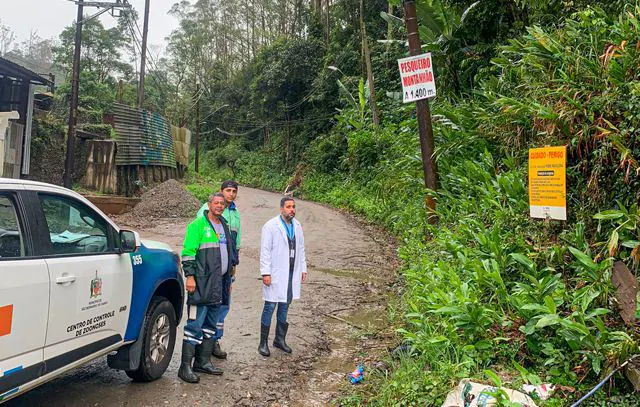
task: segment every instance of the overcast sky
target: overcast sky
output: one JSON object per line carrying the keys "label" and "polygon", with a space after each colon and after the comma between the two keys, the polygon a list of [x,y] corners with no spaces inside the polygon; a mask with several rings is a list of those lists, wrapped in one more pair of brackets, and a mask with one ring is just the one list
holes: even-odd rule
{"label": "overcast sky", "polygon": [[[76,6],[72,1],[66,0],[0,0],[0,22],[4,25],[9,27],[16,33],[18,43],[28,39],[30,31],[34,29],[41,38],[57,38],[61,31],[75,20],[77,12]],[[150,48],[155,52],[163,50],[166,45],[165,39],[178,25],[178,21],[167,13],[177,0],[151,0],[149,26],[149,40]],[[142,22],[145,0],[129,0],[130,4],[137,10],[140,16],[140,28],[142,28]],[[115,25],[116,21],[108,11],[99,18],[107,28]],[[99,9],[85,7],[85,15],[91,15],[96,13]],[[98,0],[104,2],[113,0]]]}

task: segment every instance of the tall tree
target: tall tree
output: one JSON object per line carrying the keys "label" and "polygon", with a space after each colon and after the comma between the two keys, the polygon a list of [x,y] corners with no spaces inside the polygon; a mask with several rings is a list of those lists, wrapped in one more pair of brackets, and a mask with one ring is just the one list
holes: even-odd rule
{"label": "tall tree", "polygon": [[3,25],[0,19],[0,56],[2,56],[12,49],[10,48],[14,42],[16,38],[15,34],[10,27]]}
{"label": "tall tree", "polygon": [[[116,76],[130,74],[132,70],[130,65],[122,61],[122,53],[127,42],[127,38],[121,27],[115,27],[106,29],[98,19],[83,22],[81,66],[83,71],[93,74],[100,83]],[[65,28],[59,37],[60,43],[53,48],[54,63],[70,75],[72,62],[75,32],[75,24]]]}
{"label": "tall tree", "polygon": [[362,41],[362,49],[365,62],[369,92],[369,101],[372,112],[374,125],[378,126],[380,123],[379,113],[376,100],[376,96],[370,51],[368,41],[364,17],[364,0],[360,0],[360,26]]}

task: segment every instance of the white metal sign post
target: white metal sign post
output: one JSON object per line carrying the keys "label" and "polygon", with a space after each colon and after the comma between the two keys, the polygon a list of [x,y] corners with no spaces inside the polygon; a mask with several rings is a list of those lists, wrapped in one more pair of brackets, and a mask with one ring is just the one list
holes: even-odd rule
{"label": "white metal sign post", "polygon": [[436,89],[433,72],[431,54],[427,53],[398,60],[403,89],[403,102],[407,103],[436,96]]}

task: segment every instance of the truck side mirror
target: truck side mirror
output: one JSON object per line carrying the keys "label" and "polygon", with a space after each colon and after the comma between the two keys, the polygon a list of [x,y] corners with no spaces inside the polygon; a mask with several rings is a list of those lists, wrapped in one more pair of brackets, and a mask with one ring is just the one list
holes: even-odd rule
{"label": "truck side mirror", "polygon": [[121,253],[132,253],[138,250],[141,245],[140,235],[136,232],[128,230],[120,230],[119,234],[120,238],[120,249]]}

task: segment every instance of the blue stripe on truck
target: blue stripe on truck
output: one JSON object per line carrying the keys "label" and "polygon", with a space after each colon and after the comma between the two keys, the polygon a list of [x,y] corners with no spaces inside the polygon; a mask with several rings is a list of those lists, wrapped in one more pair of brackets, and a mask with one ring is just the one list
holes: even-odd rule
{"label": "blue stripe on truck", "polygon": [[[174,280],[180,276],[176,272],[176,266],[174,253],[164,249],[152,249],[143,245],[135,252],[130,254],[133,267],[133,282],[131,304],[128,322],[124,340],[127,342],[137,340],[146,314],[147,308],[156,289],[161,283],[167,280]],[[142,262],[133,262],[133,256],[142,256]]]}

